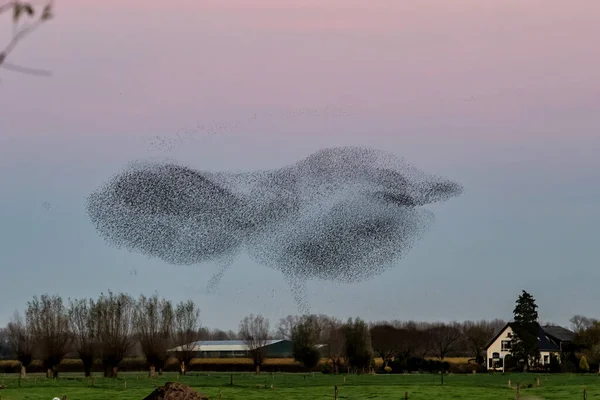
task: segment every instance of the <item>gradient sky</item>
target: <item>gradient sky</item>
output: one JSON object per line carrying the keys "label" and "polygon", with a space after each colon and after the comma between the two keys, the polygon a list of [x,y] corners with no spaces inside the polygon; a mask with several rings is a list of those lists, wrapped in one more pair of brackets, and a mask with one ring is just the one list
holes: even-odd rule
{"label": "gradient sky", "polygon": [[[203,289],[217,267],[210,265],[179,267],[109,247],[96,234],[83,209],[86,195],[132,160],[169,157],[199,169],[238,170],[278,167],[295,161],[320,148],[337,145],[365,145],[391,151],[425,171],[446,176],[466,186],[463,196],[428,208],[436,214],[436,223],[422,241],[393,269],[369,281],[349,285],[309,282],[312,311],[346,318],[444,320],[511,318],[514,301],[522,288],[536,296],[542,320],[567,324],[572,314],[598,315],[600,192],[600,58],[596,43],[600,33],[600,2],[596,0],[297,0],[173,0],[158,2],[135,0],[58,0],[55,19],[26,40],[12,54],[11,62],[54,71],[53,78],[38,78],[0,71],[0,324],[6,323],[15,309],[22,309],[33,294],[59,293],[66,297],[96,296],[107,289],[137,294],[157,292],[175,301],[193,298],[201,308],[204,326],[236,329],[239,320],[249,313],[262,313],[273,320],[297,311],[281,274],[240,257],[224,277],[220,293],[210,295]],[[228,126],[228,132],[212,136],[198,130],[169,151],[149,149],[148,140],[156,135],[175,140],[177,133],[200,125]],[[344,109],[342,117],[324,111],[290,118],[300,108],[325,110],[327,106]],[[3,29],[0,38],[7,41],[10,29]]]}

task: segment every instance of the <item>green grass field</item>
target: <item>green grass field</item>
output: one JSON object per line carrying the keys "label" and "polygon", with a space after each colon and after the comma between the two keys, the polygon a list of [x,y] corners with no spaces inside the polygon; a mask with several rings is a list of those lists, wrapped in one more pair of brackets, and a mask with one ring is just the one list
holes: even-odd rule
{"label": "green grass field", "polygon": [[[583,390],[587,385],[587,399],[600,399],[600,377],[595,375],[559,374],[549,375],[527,374],[489,374],[447,375],[442,387],[439,375],[347,375],[345,384],[343,375],[338,376],[318,374],[276,374],[264,373],[259,376],[248,374],[234,374],[234,385],[230,387],[230,374],[219,373],[215,374],[204,373],[178,377],[176,373],[169,373],[155,379],[149,379],[145,373],[124,373],[117,379],[93,378],[93,386],[89,386],[91,381],[78,374],[64,374],[57,380],[47,379],[41,375],[31,375],[20,382],[15,375],[0,375],[0,384],[8,387],[0,391],[0,400],[50,400],[54,397],[67,396],[68,400],[104,400],[108,399],[131,400],[141,400],[152,391],[155,386],[170,381],[179,381],[189,385],[212,399],[219,399],[219,392],[224,400],[301,400],[334,399],[334,385],[339,387],[339,399],[363,400],[368,399],[403,399],[407,391],[411,400],[456,399],[483,400],[500,399],[507,400],[516,398],[516,390],[508,388],[508,379],[514,387],[518,382],[523,386],[533,384],[532,388],[521,389],[521,399],[551,399],[558,400],[583,399]],[[534,387],[537,376],[541,383],[540,387]]]}

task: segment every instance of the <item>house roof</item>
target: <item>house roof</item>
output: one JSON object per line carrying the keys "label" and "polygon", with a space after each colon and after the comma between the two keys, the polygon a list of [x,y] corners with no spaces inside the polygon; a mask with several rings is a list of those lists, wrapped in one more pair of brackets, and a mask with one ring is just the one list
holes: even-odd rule
{"label": "house roof", "polygon": [[560,349],[548,336],[545,331],[543,327],[539,326],[538,333],[538,349],[541,351],[560,351]]}
{"label": "house roof", "polygon": [[560,326],[544,326],[543,328],[547,335],[559,341],[566,342],[571,342],[575,339],[576,333],[568,329],[564,328]]}
{"label": "house roof", "polygon": [[[540,351],[560,351],[559,346],[552,341],[550,337],[557,339],[559,341],[564,341],[568,339],[562,339],[562,337],[571,337],[570,341],[574,335],[574,333],[564,328],[553,326],[551,327],[547,326],[543,327],[538,325],[539,326],[538,335],[538,345]],[[485,348],[487,350],[498,338],[509,326],[518,336],[519,327],[520,328],[518,324],[514,322],[510,322],[505,325],[488,344]],[[569,336],[569,331],[573,336]]]}
{"label": "house roof", "polygon": [[[200,341],[194,342],[192,347],[185,350],[194,351],[218,352],[223,351],[225,352],[230,351],[234,352],[237,351],[247,351],[248,347],[243,340],[225,340],[221,341]],[[283,341],[285,340],[266,340],[264,347],[269,346]],[[179,346],[175,348],[170,350],[176,352],[181,350],[183,346]]]}

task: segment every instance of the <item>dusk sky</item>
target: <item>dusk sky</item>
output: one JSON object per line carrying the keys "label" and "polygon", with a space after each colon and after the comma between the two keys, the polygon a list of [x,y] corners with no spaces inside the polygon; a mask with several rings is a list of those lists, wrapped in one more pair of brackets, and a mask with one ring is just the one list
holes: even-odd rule
{"label": "dusk sky", "polygon": [[[310,311],[346,318],[419,320],[510,319],[517,295],[525,288],[537,298],[541,319],[566,325],[574,313],[598,317],[600,197],[600,65],[600,0],[173,0],[158,2],[135,0],[57,0],[55,18],[21,43],[10,57],[12,63],[54,71],[52,78],[32,77],[0,69],[0,322],[6,324],[14,310],[23,310],[34,294],[57,293],[66,298],[95,297],[109,289],[137,295],[157,293],[176,302],[190,298],[198,302],[204,326],[236,329],[244,315],[262,313],[275,325],[278,318],[298,311],[281,273],[240,257],[224,277],[218,294],[208,294],[205,287],[216,265],[173,266],[156,259],[110,247],[96,233],[85,212],[85,197],[133,160],[168,158],[202,170],[250,170],[286,166],[321,148],[343,145],[363,145],[392,152],[424,171],[460,182],[466,189],[461,196],[428,208],[437,216],[435,224],[412,251],[393,268],[371,280],[349,285],[309,281]],[[7,16],[0,20],[0,39],[6,44],[11,30]],[[156,135],[171,146],[151,145]]]}

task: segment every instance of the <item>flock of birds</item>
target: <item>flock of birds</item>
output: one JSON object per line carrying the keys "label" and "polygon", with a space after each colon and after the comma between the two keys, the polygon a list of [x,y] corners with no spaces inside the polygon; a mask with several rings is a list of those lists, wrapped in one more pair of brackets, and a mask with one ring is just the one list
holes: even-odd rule
{"label": "flock of birds", "polygon": [[390,153],[363,147],[337,147],[318,151],[294,163],[277,169],[237,173],[200,171],[188,166],[171,163],[141,161],[132,163],[89,196],[87,204],[88,213],[99,234],[112,245],[160,259],[174,265],[217,263],[220,269],[209,281],[209,289],[214,291],[229,266],[242,251],[258,263],[282,271],[301,312],[309,312],[306,297],[306,280],[319,279],[337,282],[357,282],[381,273],[404,255],[429,227],[434,216],[422,206],[459,195],[463,188],[457,183],[421,172]]}
{"label": "flock of birds", "polygon": [[[200,171],[192,167],[171,162],[134,161],[88,196],[87,213],[99,235],[111,245],[157,258],[174,265],[215,264],[219,267],[208,283],[207,291],[215,292],[228,268],[242,252],[259,263],[282,272],[301,313],[310,312],[306,296],[306,281],[313,279],[344,283],[361,281],[380,274],[405,255],[433,222],[433,216],[424,206],[460,195],[463,186],[450,180],[424,173],[390,153],[366,147],[334,147],[320,150],[288,165],[275,169],[237,173]],[[228,124],[200,125],[193,129],[178,132],[172,137],[155,137],[148,143],[148,150],[169,151],[200,135],[223,135],[240,127],[243,123],[274,116],[273,112]],[[337,117],[351,114],[353,107],[344,108],[300,109],[283,114],[287,119],[307,116]],[[138,270],[131,268],[128,275],[137,276]],[[41,205],[49,211],[51,204],[47,201]]]}
{"label": "flock of birds", "polygon": [[246,129],[254,123],[263,122],[269,119],[280,118],[284,120],[294,122],[301,118],[322,118],[327,119],[351,116],[361,111],[367,111],[367,108],[360,108],[350,105],[342,107],[327,106],[320,108],[301,108],[288,110],[280,113],[269,111],[262,113],[254,113],[248,117],[235,119],[229,122],[217,121],[211,123],[199,124],[192,128],[179,129],[173,135],[167,136],[153,136],[144,140],[147,152],[161,152],[168,153],[182,146],[212,137],[230,134],[241,129]]}

